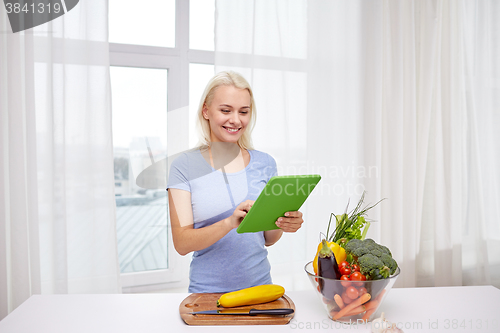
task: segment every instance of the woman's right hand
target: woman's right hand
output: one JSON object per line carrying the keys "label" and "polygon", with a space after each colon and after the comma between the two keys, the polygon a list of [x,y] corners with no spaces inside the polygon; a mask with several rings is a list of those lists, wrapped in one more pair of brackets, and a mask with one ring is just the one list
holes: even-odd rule
{"label": "woman's right hand", "polygon": [[238,205],[231,216],[226,219],[227,223],[231,226],[232,229],[237,228],[250,209],[254,203],[256,201],[250,200],[246,200]]}

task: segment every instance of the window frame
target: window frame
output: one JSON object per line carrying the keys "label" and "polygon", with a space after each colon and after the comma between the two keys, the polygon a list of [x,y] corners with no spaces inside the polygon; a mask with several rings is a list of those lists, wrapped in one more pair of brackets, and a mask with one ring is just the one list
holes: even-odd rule
{"label": "window frame", "polygon": [[[168,70],[167,83],[167,108],[166,112],[189,106],[189,67],[190,63],[214,65],[215,51],[189,49],[189,12],[190,0],[175,0],[175,48],[114,43],[109,43],[110,57],[110,66],[161,69]],[[123,292],[141,292],[172,288],[185,288],[187,284],[187,274],[190,256],[181,257],[175,250],[173,246],[171,228],[168,218],[168,206],[167,211],[167,252],[169,265],[167,269],[120,274]]]}

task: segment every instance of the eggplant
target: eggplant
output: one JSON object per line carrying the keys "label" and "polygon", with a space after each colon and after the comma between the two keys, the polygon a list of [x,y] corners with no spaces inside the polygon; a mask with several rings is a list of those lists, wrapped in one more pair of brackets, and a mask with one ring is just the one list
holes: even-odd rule
{"label": "eggplant", "polygon": [[[322,247],[318,254],[318,272],[319,276],[327,279],[319,279],[319,283],[320,291],[327,299],[333,300],[336,293],[337,294],[341,294],[342,290],[342,286],[340,283],[340,279],[341,275],[335,256],[333,252],[329,247],[325,239],[322,242]],[[326,280],[328,279],[334,279],[336,280]]]}

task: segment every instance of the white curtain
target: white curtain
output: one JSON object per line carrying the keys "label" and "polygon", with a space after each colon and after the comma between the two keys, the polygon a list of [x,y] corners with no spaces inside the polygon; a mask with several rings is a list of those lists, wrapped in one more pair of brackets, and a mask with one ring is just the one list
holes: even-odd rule
{"label": "white curtain", "polygon": [[120,293],[116,240],[109,72],[109,55],[107,39],[107,1],[82,0],[73,10],[51,22],[23,32],[12,33],[6,14],[2,11],[0,17],[0,107],[1,114],[0,157],[0,320],[33,294],[74,293]]}
{"label": "white curtain", "polygon": [[368,213],[373,222],[368,236],[388,246],[401,267],[402,273],[396,285],[401,287],[490,284],[500,287],[500,225],[495,218],[500,212],[500,134],[495,130],[500,124],[500,31],[499,26],[500,4],[495,1],[323,1],[319,0],[273,1],[216,0],[216,72],[231,68],[244,74],[254,88],[258,115],[254,139],[255,147],[276,157],[281,174],[320,173],[322,180],[302,209],[305,215],[304,227],[295,234],[287,234],[269,250],[274,281],[290,289],[310,288],[303,269],[306,262],[313,259],[320,233],[326,233],[330,213],[342,214],[349,199],[352,209],[363,191],[367,190],[366,203],[374,203],[382,198],[388,198]]}

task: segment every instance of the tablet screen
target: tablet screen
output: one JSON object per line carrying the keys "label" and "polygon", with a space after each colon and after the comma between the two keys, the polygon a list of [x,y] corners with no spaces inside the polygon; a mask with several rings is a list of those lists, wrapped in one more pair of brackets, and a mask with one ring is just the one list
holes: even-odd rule
{"label": "tablet screen", "polygon": [[279,217],[284,216],[284,213],[290,211],[298,211],[302,205],[321,179],[321,175],[294,175],[290,176],[276,176],[271,178],[262,191],[252,207],[242,221],[237,229],[238,233],[265,231],[268,230],[279,229],[275,223]]}

